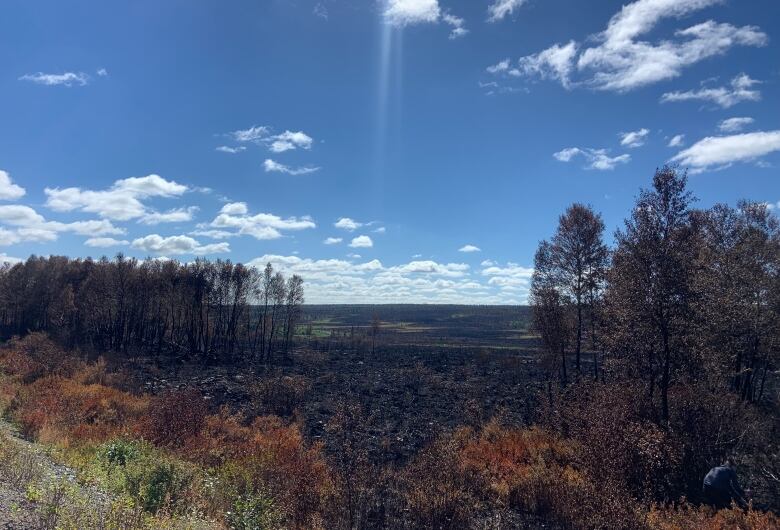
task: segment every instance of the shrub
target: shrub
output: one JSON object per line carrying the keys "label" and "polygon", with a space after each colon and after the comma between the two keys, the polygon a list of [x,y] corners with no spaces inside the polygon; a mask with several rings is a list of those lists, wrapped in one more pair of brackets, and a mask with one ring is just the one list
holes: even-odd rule
{"label": "shrub", "polygon": [[282,524],[282,518],[275,506],[272,498],[261,493],[256,494],[236,497],[232,503],[231,510],[227,512],[226,520],[230,528],[236,530],[250,530],[279,528]]}
{"label": "shrub", "polygon": [[95,456],[94,474],[115,493],[127,495],[139,506],[149,513],[155,513],[163,507],[167,507],[176,510],[191,502],[190,494],[196,475],[196,470],[191,466],[171,458],[144,442],[119,439],[106,443],[98,447]]}
{"label": "shrub", "polygon": [[647,518],[649,527],[654,530],[676,530],[686,528],[694,528],[702,530],[730,530],[734,529],[747,530],[771,530],[780,528],[780,519],[775,514],[752,510],[730,509],[716,511],[708,507],[696,507],[688,504],[684,504],[678,508],[653,506],[649,512]]}
{"label": "shrub", "polygon": [[12,412],[26,435],[38,437],[45,441],[56,442],[67,446],[72,439],[86,441],[101,441],[112,437],[125,430],[127,425],[146,412],[147,400],[98,384],[86,385],[58,376],[46,376],[21,389],[12,407]]}
{"label": "shrub", "polygon": [[171,447],[181,447],[191,438],[199,434],[204,425],[207,412],[207,408],[200,393],[194,389],[188,389],[179,391],[169,391],[152,398],[146,414],[138,423],[138,432],[144,438],[157,445]]}

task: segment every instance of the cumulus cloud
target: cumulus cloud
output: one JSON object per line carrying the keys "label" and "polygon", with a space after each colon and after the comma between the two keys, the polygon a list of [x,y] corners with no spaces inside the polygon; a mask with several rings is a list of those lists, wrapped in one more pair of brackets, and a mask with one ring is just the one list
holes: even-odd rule
{"label": "cumulus cloud", "polygon": [[252,260],[249,264],[262,269],[268,262],[285,274],[298,274],[305,280],[307,303],[458,303],[481,304],[517,304],[526,302],[530,272],[514,264],[476,276],[470,273],[469,265],[460,263],[440,263],[429,260],[419,260],[388,267],[378,260],[359,262],[335,259],[317,260],[293,256],[265,255]]}
{"label": "cumulus cloud", "polygon": [[732,79],[729,86],[724,86],[712,88],[703,88],[696,90],[668,92],[663,94],[661,98],[661,103],[689,101],[693,100],[710,101],[723,108],[729,108],[743,101],[757,101],[761,99],[761,91],[751,88],[760,81],[752,79],[747,75],[743,73]]}
{"label": "cumulus cloud", "polygon": [[24,188],[13,183],[11,177],[6,171],[0,170],[0,200],[15,200],[21,198],[26,194],[26,190]]}
{"label": "cumulus cloud", "polygon": [[78,221],[67,223],[47,220],[30,206],[18,205],[0,205],[0,224],[13,229],[0,228],[0,244],[12,244],[25,241],[42,242],[55,241],[60,233],[70,233],[80,235],[94,236],[124,234],[124,230],[113,225],[110,221],[105,219],[95,220]]}
{"label": "cumulus cloud", "polygon": [[718,128],[723,132],[736,132],[740,131],[745,127],[755,122],[754,118],[748,117],[734,117],[732,118],[724,119],[719,123]]}
{"label": "cumulus cloud", "polygon": [[100,77],[107,77],[109,74],[106,68],[99,68],[96,73]]}
{"label": "cumulus cloud", "polygon": [[44,192],[47,197],[46,206],[55,211],[64,212],[79,210],[86,212],[95,213],[104,218],[120,221],[124,221],[140,218],[155,213],[142,203],[142,200],[150,198],[170,198],[179,197],[189,190],[187,186],[163,178],[158,175],[153,174],[143,177],[134,177],[118,180],[108,190],[87,190],[77,187],[63,188],[45,188]]}
{"label": "cumulus cloud", "polygon": [[310,149],[313,142],[313,139],[302,131],[292,132],[288,130],[278,135],[272,136],[270,139],[270,150],[276,153],[280,153],[298,148],[306,149],[306,150]]}
{"label": "cumulus cloud", "polygon": [[369,248],[373,247],[373,241],[369,236],[365,235],[361,235],[354,238],[350,242],[349,246],[353,248]]}
{"label": "cumulus cloud", "polygon": [[84,244],[87,246],[97,248],[106,248],[120,246],[125,246],[129,244],[129,241],[125,240],[118,240],[113,238],[107,237],[101,237],[99,238],[90,238],[86,240]]}
{"label": "cumulus cloud", "polygon": [[684,143],[684,134],[680,134],[673,136],[669,141],[668,146],[671,147],[678,147],[683,145]]}
{"label": "cumulus cloud", "polygon": [[713,169],[721,169],[727,167],[736,162],[745,162],[757,160],[761,157],[780,150],[780,130],[773,131],[762,131],[716,137],[707,137],[699,141],[677,154],[672,160],[690,168],[693,173],[697,173]]}
{"label": "cumulus cloud", "polygon": [[133,248],[147,252],[160,255],[193,255],[200,256],[209,254],[226,253],[230,252],[229,244],[224,242],[211,244],[202,245],[196,240],[190,237],[181,235],[167,237],[163,237],[157,234],[151,234],[144,237],[133,240],[132,245]]}
{"label": "cumulus cloud", "polygon": [[338,228],[350,231],[353,231],[363,226],[364,223],[359,222],[347,217],[343,217],[338,219],[334,226]]}
{"label": "cumulus cloud", "polygon": [[322,242],[326,245],[331,245],[340,244],[343,240],[343,238],[329,237]]}
{"label": "cumulus cloud", "polygon": [[[233,131],[227,135],[235,141],[241,143],[253,143],[266,146],[271,151],[275,153],[280,153],[300,148],[308,150],[312,147],[313,142],[313,138],[302,131],[294,131],[286,130],[279,134],[273,134],[270,126],[257,126],[253,125],[247,129]],[[244,146],[233,148],[223,146],[216,149],[224,152],[233,153],[245,149]]]}
{"label": "cumulus cloud", "polygon": [[642,146],[645,142],[648,135],[650,131],[645,128],[638,129],[640,130],[629,132],[624,132],[620,133],[621,141],[621,145],[630,148],[636,148]]}
{"label": "cumulus cloud", "polygon": [[33,82],[33,83],[48,86],[55,86],[60,85],[69,87],[74,85],[85,86],[89,80],[89,76],[82,72],[65,72],[61,74],[49,74],[41,72],[33,74],[26,74],[20,77],[19,80]]}
{"label": "cumulus cloud", "polygon": [[227,203],[221,208],[220,213],[231,215],[243,215],[248,213],[248,205],[244,202],[235,202],[233,203]]}
{"label": "cumulus cloud", "polygon": [[630,155],[624,154],[610,158],[606,149],[598,149],[570,147],[562,150],[553,154],[554,158],[562,162],[569,162],[575,158],[581,156],[589,163],[585,167],[586,169],[605,170],[612,170],[619,164],[628,163],[631,159]]}
{"label": "cumulus cloud", "polygon": [[470,253],[476,252],[480,252],[482,250],[478,247],[470,244],[466,244],[468,245],[465,245],[459,249],[459,252]]}
{"label": "cumulus cloud", "polygon": [[540,52],[518,59],[518,70],[523,76],[557,79],[564,87],[585,86],[595,89],[623,92],[678,77],[685,68],[712,57],[723,54],[735,46],[764,46],[768,41],[767,35],[755,26],[736,26],[710,20],[675,31],[673,38],[663,38],[655,42],[649,41],[648,36],[663,19],[677,19],[722,2],[722,0],[638,0],[623,6],[609,21],[605,30],[589,38],[580,45],[573,40],[564,45],[556,44]]}
{"label": "cumulus cloud", "polygon": [[488,22],[496,22],[504,19],[505,17],[513,14],[515,10],[520,8],[527,0],[495,0],[488,8]]}
{"label": "cumulus cloud", "polygon": [[460,38],[470,32],[466,28],[464,19],[442,10],[437,0],[388,0],[383,15],[386,22],[392,25],[400,27],[419,24],[443,22],[451,27],[449,38],[454,39]]}
{"label": "cumulus cloud", "polygon": [[[280,239],[285,231],[297,231],[316,228],[315,222],[309,216],[284,218],[272,214],[264,213],[249,215],[246,203],[231,203],[223,206],[222,210],[208,226],[218,231],[201,231],[203,235],[217,239],[223,239],[229,235],[248,235],[260,240]],[[198,225],[202,230],[207,227]]]}
{"label": "cumulus cloud", "polygon": [[438,21],[441,14],[441,10],[439,5],[438,0],[388,0],[384,15],[385,20],[391,24],[399,26],[403,26],[422,23],[434,23]]}
{"label": "cumulus cloud", "polygon": [[264,162],[264,168],[266,172],[278,172],[293,175],[302,175],[312,173],[321,169],[319,167],[307,166],[294,168],[284,164],[275,161],[271,159],[266,159]]}

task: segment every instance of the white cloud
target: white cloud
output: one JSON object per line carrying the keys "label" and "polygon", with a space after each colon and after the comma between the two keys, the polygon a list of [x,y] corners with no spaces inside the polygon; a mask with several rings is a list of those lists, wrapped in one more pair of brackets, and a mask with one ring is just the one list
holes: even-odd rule
{"label": "white cloud", "polygon": [[620,133],[621,141],[621,145],[630,148],[636,148],[642,146],[645,142],[650,130],[643,128],[636,131],[628,132],[624,132]]}
{"label": "white cloud", "polygon": [[194,214],[198,211],[198,207],[194,206],[172,209],[165,212],[152,212],[139,219],[139,222],[148,225],[154,225],[162,223],[171,223],[192,221]]}
{"label": "white cloud", "polygon": [[[600,90],[624,92],[679,76],[685,68],[709,58],[725,53],[734,46],[764,46],[768,41],[767,35],[755,26],[735,26],[710,20],[676,31],[673,37],[652,42],[646,38],[662,20],[672,18],[678,19],[697,11],[720,3],[724,0],[638,0],[624,6],[609,21],[605,30],[584,41],[581,48],[574,40],[565,45],[556,44],[538,53],[521,58],[518,63],[522,75],[558,79],[565,87],[585,86]],[[572,82],[573,73],[579,74],[578,80]]]}
{"label": "white cloud", "polygon": [[309,150],[312,147],[313,139],[302,131],[294,132],[288,130],[271,138],[270,150],[275,153],[279,153],[298,148]]}
{"label": "white cloud", "polygon": [[65,72],[61,74],[48,74],[41,72],[33,74],[26,74],[20,77],[19,80],[28,81],[47,86],[55,86],[60,85],[69,87],[75,85],[83,86],[87,84],[89,79],[88,75],[82,72],[77,73],[71,72]]}
{"label": "white cloud", "polygon": [[562,162],[569,162],[578,155],[583,157],[590,163],[584,168],[588,169],[605,170],[612,170],[619,164],[628,163],[631,159],[630,155],[625,154],[614,157],[609,157],[607,149],[599,149],[570,147],[562,150],[553,154],[554,158]]}
{"label": "white cloud", "polygon": [[671,138],[668,144],[669,147],[678,147],[683,145],[684,143],[684,134],[678,134]]}
{"label": "white cloud", "polygon": [[331,245],[340,244],[343,240],[343,238],[329,237],[322,242],[326,245]]}
{"label": "white cloud", "polygon": [[305,281],[307,303],[443,303],[496,304],[521,303],[525,301],[527,289],[515,286],[501,286],[469,276],[469,267],[465,264],[442,264],[431,261],[418,261],[385,268],[380,261],[357,262],[333,259],[327,260],[316,260],[291,256],[266,255],[252,260],[249,264],[262,269],[269,261],[275,268],[286,274],[299,274]]}
{"label": "white cloud", "polygon": [[462,37],[469,33],[469,30],[465,28],[465,21],[464,19],[447,13],[442,16],[442,20],[447,24],[451,26],[452,28],[449,38],[452,40],[457,38]]}
{"label": "white cloud", "polygon": [[399,26],[403,26],[422,23],[434,23],[438,21],[441,13],[441,10],[437,0],[388,0],[384,14],[385,20],[391,24]]}
{"label": "white cloud", "polygon": [[499,21],[503,19],[507,16],[513,14],[515,10],[520,8],[527,0],[495,0],[488,8],[488,15],[489,13],[488,21],[493,22]]}
{"label": "white cloud", "polygon": [[691,90],[683,92],[679,91],[664,93],[661,98],[661,103],[686,101],[695,100],[710,101],[718,105],[723,108],[729,108],[742,101],[757,101],[761,99],[761,92],[752,88],[752,86],[759,83],[759,81],[752,79],[747,75],[743,73],[732,79],[728,87],[723,86],[714,88],[704,88],[697,90]]}
{"label": "white cloud", "polygon": [[[303,149],[307,150],[311,149],[314,141],[312,137],[302,131],[294,131],[286,130],[279,134],[272,134],[272,127],[264,126],[253,126],[247,129],[234,131],[228,134],[236,141],[242,143],[254,143],[260,145],[265,145],[271,152],[280,153],[297,149]],[[244,146],[235,147],[221,146],[216,150],[228,153],[234,153],[245,150]]]}
{"label": "white cloud", "polygon": [[246,150],[246,146],[238,146],[234,147],[226,146],[222,145],[224,146],[218,146],[215,151],[231,154],[236,154],[245,150]]}
{"label": "white cloud", "polygon": [[26,192],[24,188],[13,183],[9,175],[6,171],[0,170],[0,200],[15,200],[24,196]]}
{"label": "white cloud", "polygon": [[477,252],[481,252],[481,250],[479,247],[469,244],[467,244],[460,248],[458,252],[470,253]]}
{"label": "white cloud", "polygon": [[329,17],[327,8],[322,2],[318,2],[313,9],[313,14],[316,16],[325,20],[328,20],[328,16]]}
{"label": "white cloud", "polygon": [[706,137],[676,155],[672,161],[691,168],[692,172],[696,173],[711,169],[719,169],[730,165],[736,162],[743,162],[755,160],[773,152],[780,151],[780,130],[773,131],[762,131],[717,137]]}
{"label": "white cloud", "polygon": [[225,239],[238,236],[240,234],[224,230],[209,230],[200,229],[190,232],[190,235],[209,237],[209,238],[218,240]]}
{"label": "white cloud", "polygon": [[7,263],[10,265],[14,265],[14,264],[23,262],[24,260],[15,257],[9,256],[5,253],[0,253],[0,264]]}
{"label": "white cloud", "polygon": [[123,234],[124,230],[115,226],[109,221],[104,219],[100,220],[77,221],[68,223],[47,220],[32,208],[25,205],[5,205],[0,207],[0,224],[15,228],[11,230],[0,228],[0,244],[12,244],[27,241],[55,241],[60,233],[71,233],[80,235],[93,236]]}
{"label": "white cloud", "polygon": [[125,246],[129,244],[129,241],[125,240],[118,240],[113,238],[107,237],[102,237],[100,238],[90,238],[86,240],[84,244],[87,246],[97,248],[106,248],[118,246]]}
{"label": "white cloud", "polygon": [[441,10],[438,0],[387,0],[383,15],[386,22],[392,25],[400,27],[418,24],[443,22],[452,28],[449,36],[450,40],[459,38],[469,33],[465,26],[465,19]]}
{"label": "white cloud", "polygon": [[106,68],[99,68],[96,73],[100,77],[107,77],[109,74]]}
{"label": "white cloud", "polygon": [[368,248],[373,247],[373,242],[370,237],[365,235],[361,235],[354,238],[350,242],[349,246],[353,248]]}
{"label": "white cloud", "polygon": [[333,225],[337,228],[344,229],[344,230],[353,231],[363,226],[364,223],[359,222],[347,217],[343,217],[338,219],[338,221]]}
{"label": "white cloud", "polygon": [[555,79],[568,89],[571,85],[570,77],[572,72],[574,59],[578,50],[578,46],[573,40],[564,45],[556,44],[545,50],[534,55],[523,57],[518,60],[518,68],[508,70],[508,74],[517,77],[522,75],[529,76],[537,76],[543,79]]}
{"label": "white cloud", "polygon": [[236,202],[234,203],[227,203],[221,208],[220,213],[231,215],[244,215],[248,213],[248,208],[246,202]]}
{"label": "white cloud", "polygon": [[237,235],[248,235],[260,240],[268,240],[280,238],[283,231],[297,231],[316,228],[316,224],[310,217],[306,216],[300,218],[294,217],[285,219],[275,215],[266,213],[261,213],[254,215],[248,215],[245,203],[232,203],[224,206],[222,210],[210,224],[210,228],[216,228],[219,232],[200,232],[204,235],[218,239],[224,239],[228,234]]}
{"label": "white cloud", "polygon": [[321,168],[317,167],[307,166],[295,168],[277,162],[271,159],[266,159],[264,162],[264,168],[266,172],[279,172],[294,175],[302,175],[312,173],[317,171]]}
{"label": "white cloud", "polygon": [[375,233],[382,234],[386,233],[386,227],[378,227],[371,232]]}
{"label": "white cloud", "polygon": [[104,190],[85,190],[75,187],[61,189],[57,188],[48,188],[44,190],[47,197],[46,206],[55,211],[62,212],[77,210],[93,213],[108,219],[123,221],[139,218],[152,213],[140,200],[154,197],[167,198],[177,197],[188,191],[187,186],[179,184],[174,181],[169,181],[157,175],[153,174],[143,177],[133,177],[116,181],[111,188]]}
{"label": "white cloud", "polygon": [[224,242],[204,245],[202,245],[196,240],[190,237],[181,235],[176,236],[164,237],[157,234],[151,234],[144,237],[136,239],[132,242],[132,247],[143,251],[161,255],[195,255],[199,256],[209,254],[226,253],[230,252],[229,244]]}
{"label": "white cloud", "polygon": [[501,61],[494,65],[488,66],[486,69],[487,73],[496,74],[504,72],[508,70],[510,66],[510,59],[507,58]]}
{"label": "white cloud", "polygon": [[721,131],[726,132],[736,132],[741,131],[745,127],[755,122],[754,118],[748,117],[733,117],[721,121],[718,126]]}
{"label": "white cloud", "polygon": [[270,132],[270,128],[266,126],[256,126],[254,125],[249,128],[242,130],[237,130],[230,133],[234,140],[238,142],[257,142],[266,138]]}

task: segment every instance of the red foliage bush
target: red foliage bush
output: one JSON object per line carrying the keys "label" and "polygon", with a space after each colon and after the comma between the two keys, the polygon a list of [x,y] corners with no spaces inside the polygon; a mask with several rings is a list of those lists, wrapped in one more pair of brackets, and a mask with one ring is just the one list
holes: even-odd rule
{"label": "red foliage bush", "polygon": [[126,431],[129,424],[146,411],[147,400],[99,384],[85,385],[73,380],[57,376],[46,376],[23,388],[19,392],[13,405],[13,412],[20,423],[25,434],[67,444],[72,439],[87,441],[101,441]]}
{"label": "red foliage bush", "polygon": [[186,444],[189,439],[198,435],[204,426],[207,414],[207,407],[200,392],[194,389],[169,391],[151,398],[146,415],[137,422],[136,430],[140,436],[156,445],[170,447],[181,447]]}

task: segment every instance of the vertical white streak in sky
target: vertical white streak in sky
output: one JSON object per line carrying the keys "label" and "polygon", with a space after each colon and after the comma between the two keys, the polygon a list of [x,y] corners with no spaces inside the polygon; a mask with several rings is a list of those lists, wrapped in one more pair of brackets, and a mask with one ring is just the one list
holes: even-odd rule
{"label": "vertical white streak in sky", "polygon": [[374,164],[372,184],[372,200],[374,209],[378,209],[381,203],[385,171],[387,140],[388,116],[390,103],[391,63],[394,48],[393,43],[396,32],[392,25],[380,18],[380,37],[378,75],[375,145],[374,152]]}

